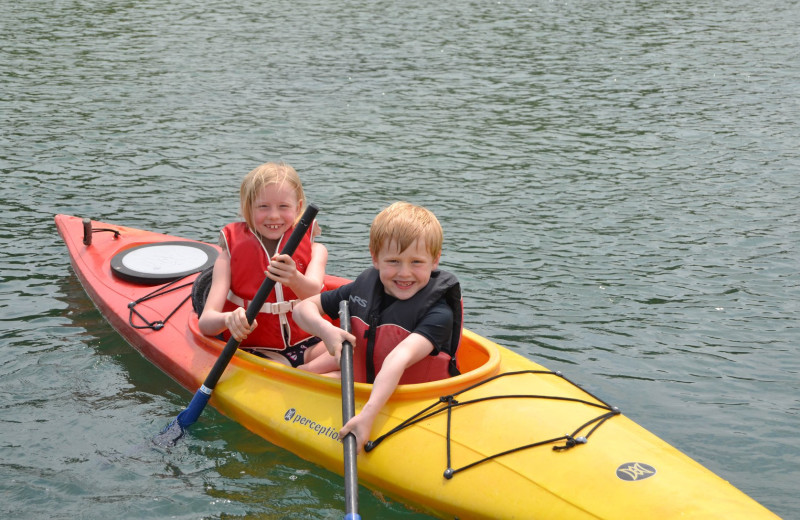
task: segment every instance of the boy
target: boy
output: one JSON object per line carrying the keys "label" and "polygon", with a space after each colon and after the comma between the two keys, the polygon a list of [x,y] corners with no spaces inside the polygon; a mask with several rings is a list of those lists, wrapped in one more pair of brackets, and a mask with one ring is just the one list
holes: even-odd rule
{"label": "boy", "polygon": [[[356,381],[374,383],[369,399],[360,412],[343,426],[339,434],[341,439],[352,431],[355,435],[360,452],[368,439],[374,420],[398,385],[441,379],[458,374],[455,355],[461,336],[462,314],[460,285],[454,275],[438,269],[443,239],[442,228],[435,216],[427,209],[404,202],[396,202],[377,215],[371,226],[369,247],[374,267],[366,270],[353,282],[334,290],[310,297],[296,306],[293,313],[295,321],[301,328],[322,339],[332,357],[321,356],[300,368],[315,372],[330,372],[338,369],[342,343],[349,340],[354,346],[354,375]],[[349,299],[353,334],[347,333],[324,319],[323,315],[337,317],[339,301]]]}

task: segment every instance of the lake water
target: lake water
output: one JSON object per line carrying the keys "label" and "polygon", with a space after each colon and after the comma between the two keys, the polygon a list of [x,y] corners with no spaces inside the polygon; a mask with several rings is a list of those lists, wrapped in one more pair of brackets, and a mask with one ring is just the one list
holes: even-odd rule
{"label": "lake water", "polygon": [[[800,62],[798,1],[490,1],[420,2],[295,0],[206,2],[31,0],[0,3],[0,170],[2,177],[0,252],[0,512],[4,518],[334,519],[343,517],[342,478],[269,444],[209,408],[181,446],[168,452],[149,446],[149,438],[186,405],[191,395],[146,362],[101,319],[72,272],[52,217],[61,212],[213,242],[221,226],[237,218],[239,179],[255,165],[283,159],[301,172],[309,199],[320,206],[324,241],[331,252],[328,272],[353,277],[368,263],[367,235],[372,216],[394,200],[409,200],[434,210],[445,228],[443,267],[458,274],[464,287],[467,327],[571,377],[786,519],[800,518],[800,326],[800,156]],[[362,517],[389,519],[428,518],[362,489]]]}

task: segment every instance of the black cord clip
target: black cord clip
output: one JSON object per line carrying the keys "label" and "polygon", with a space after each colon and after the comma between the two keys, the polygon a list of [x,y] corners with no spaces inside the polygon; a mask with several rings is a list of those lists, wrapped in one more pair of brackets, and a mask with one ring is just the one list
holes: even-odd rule
{"label": "black cord clip", "polygon": [[569,434],[565,434],[564,438],[567,440],[563,446],[554,446],[553,449],[555,451],[561,451],[569,449],[579,444],[585,444],[589,441],[585,436],[574,437]]}

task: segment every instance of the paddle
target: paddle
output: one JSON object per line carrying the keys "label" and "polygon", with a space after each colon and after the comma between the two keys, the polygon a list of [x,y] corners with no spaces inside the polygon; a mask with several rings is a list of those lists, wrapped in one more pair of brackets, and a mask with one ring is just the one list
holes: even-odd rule
{"label": "paddle", "polygon": [[[187,408],[180,413],[164,430],[153,438],[154,443],[163,446],[174,446],[183,435],[188,427],[195,423],[204,409],[216,385],[236,351],[240,342],[231,337],[206,378],[202,386],[197,390]],[[283,254],[292,255],[309,228],[318,212],[318,208],[314,204],[309,204],[281,252]],[[246,310],[247,321],[252,324],[256,316],[274,287],[276,282],[266,277]]]}
{"label": "paddle", "polygon": [[[358,488],[356,438],[352,432],[347,434],[343,440],[344,452],[345,498],[346,511],[345,520],[361,520],[358,511]],[[347,423],[355,414],[354,393],[353,358],[353,345],[349,342],[344,342],[340,359],[341,375],[342,409],[343,424]],[[340,304],[339,311],[340,327],[347,332],[350,332],[350,317],[347,300],[342,300]]]}

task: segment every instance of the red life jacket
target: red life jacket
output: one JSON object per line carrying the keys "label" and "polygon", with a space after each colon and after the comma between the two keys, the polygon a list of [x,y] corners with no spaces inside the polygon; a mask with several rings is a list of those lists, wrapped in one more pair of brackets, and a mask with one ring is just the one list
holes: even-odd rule
{"label": "red life jacket", "polygon": [[[246,309],[264,280],[270,257],[281,251],[294,228],[287,230],[281,238],[277,252],[268,252],[254,232],[243,221],[225,225],[222,231],[230,255],[231,277],[231,285],[228,300],[223,307],[223,312],[228,312],[240,306]],[[240,345],[282,350],[306,339],[311,336],[295,324],[291,317],[291,310],[298,299],[297,295],[289,288],[277,282],[257,316],[258,326]],[[301,241],[292,257],[299,272],[305,273],[311,258],[313,224]],[[223,333],[225,340],[229,339],[230,335],[227,330]]]}
{"label": "red life jacket", "polygon": [[398,384],[412,384],[444,379],[459,374],[455,356],[461,337],[463,313],[460,285],[455,276],[445,271],[434,270],[428,284],[408,300],[397,300],[380,312],[380,305],[384,292],[377,269],[372,268],[363,272],[354,282],[349,299],[352,332],[356,338],[354,353],[354,379],[358,382],[373,383],[375,376],[380,370],[387,355],[404,339],[412,333],[420,319],[443,297],[453,311],[454,320],[451,338],[447,350],[428,356],[405,370]]}

